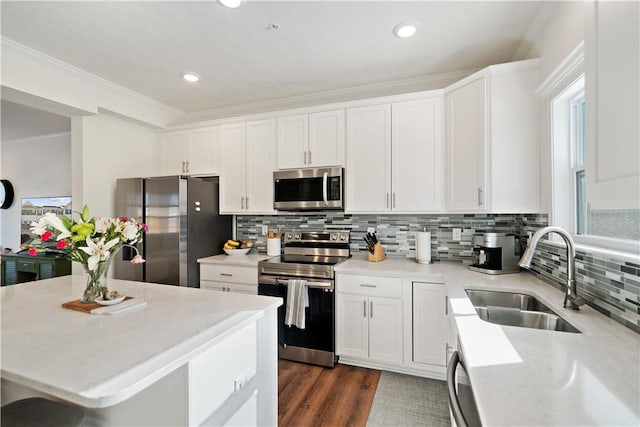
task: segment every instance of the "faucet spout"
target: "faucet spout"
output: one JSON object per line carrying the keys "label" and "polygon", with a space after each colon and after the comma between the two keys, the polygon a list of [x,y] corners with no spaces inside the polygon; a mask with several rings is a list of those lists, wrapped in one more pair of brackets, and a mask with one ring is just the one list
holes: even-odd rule
{"label": "faucet spout", "polygon": [[570,234],[559,227],[550,226],[539,229],[535,232],[531,238],[527,247],[519,262],[520,266],[527,269],[531,268],[532,262],[536,247],[543,236],[553,232],[561,236],[566,245],[567,253],[567,281],[565,297],[563,304],[565,308],[576,310],[585,303],[584,299],[578,296],[575,279],[575,244]]}

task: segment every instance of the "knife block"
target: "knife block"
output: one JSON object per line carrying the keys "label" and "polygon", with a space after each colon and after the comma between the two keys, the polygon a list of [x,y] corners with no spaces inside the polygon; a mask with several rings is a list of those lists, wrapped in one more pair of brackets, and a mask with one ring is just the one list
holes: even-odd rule
{"label": "knife block", "polygon": [[368,260],[371,262],[377,262],[385,260],[386,258],[384,251],[380,243],[381,242],[379,242],[374,245],[374,254],[368,253]]}

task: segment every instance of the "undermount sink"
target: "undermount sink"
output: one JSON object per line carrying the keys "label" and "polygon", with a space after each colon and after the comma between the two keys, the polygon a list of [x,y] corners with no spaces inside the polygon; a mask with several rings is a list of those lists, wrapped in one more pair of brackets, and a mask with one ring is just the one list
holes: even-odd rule
{"label": "undermount sink", "polygon": [[521,293],[504,292],[472,289],[464,290],[469,297],[479,317],[485,321],[501,325],[579,333],[580,331],[567,322],[534,296]]}

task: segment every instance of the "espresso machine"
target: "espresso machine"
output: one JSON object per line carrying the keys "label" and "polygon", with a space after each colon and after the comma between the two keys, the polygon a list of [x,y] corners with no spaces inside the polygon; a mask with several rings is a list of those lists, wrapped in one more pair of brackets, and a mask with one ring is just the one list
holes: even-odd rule
{"label": "espresso machine", "polygon": [[503,274],[519,272],[519,257],[515,249],[515,236],[511,234],[490,232],[492,233],[487,233],[477,234],[473,236],[473,263],[469,267],[470,270],[488,274]]}

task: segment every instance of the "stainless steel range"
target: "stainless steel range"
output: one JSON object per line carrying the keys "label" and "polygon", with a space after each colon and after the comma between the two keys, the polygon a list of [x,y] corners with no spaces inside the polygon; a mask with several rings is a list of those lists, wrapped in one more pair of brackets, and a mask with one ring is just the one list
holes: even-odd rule
{"label": "stainless steel range", "polygon": [[[285,304],[279,308],[278,320],[279,358],[331,367],[335,366],[335,332],[334,317],[335,297],[334,266],[346,260],[350,255],[348,230],[337,232],[284,232],[284,255],[259,262],[259,294],[263,295],[283,297]],[[293,326],[286,326],[284,322],[288,280],[302,279],[307,281],[310,306],[305,309],[306,325],[304,330]]]}

